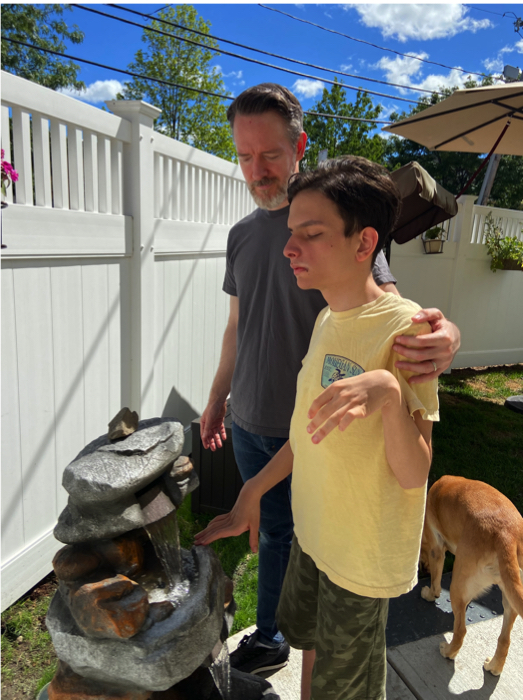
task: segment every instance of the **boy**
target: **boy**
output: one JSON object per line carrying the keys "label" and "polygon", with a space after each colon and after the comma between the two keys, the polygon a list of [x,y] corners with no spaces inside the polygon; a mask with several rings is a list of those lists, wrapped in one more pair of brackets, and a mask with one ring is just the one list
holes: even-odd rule
{"label": "boy", "polygon": [[250,547],[256,552],[261,498],[273,486],[292,472],[292,505],[295,533],[277,615],[278,625],[290,645],[303,650],[302,700],[332,698],[360,700],[385,699],[385,630],[389,598],[409,591],[415,584],[425,502],[425,487],[431,460],[432,421],[438,419],[436,382],[409,386],[406,375],[395,368],[394,337],[427,331],[410,323],[418,305],[379,289],[371,275],[371,264],[394,225],[399,209],[399,194],[384,168],[362,158],[348,156],[324,163],[317,171],[294,175],[288,187],[290,238],[284,250],[301,289],[320,289],[328,305],[318,317],[298,381],[289,440],[258,475],[246,482],[231,514],[217,517],[196,539],[196,544],[207,544],[216,539],[250,530]]}

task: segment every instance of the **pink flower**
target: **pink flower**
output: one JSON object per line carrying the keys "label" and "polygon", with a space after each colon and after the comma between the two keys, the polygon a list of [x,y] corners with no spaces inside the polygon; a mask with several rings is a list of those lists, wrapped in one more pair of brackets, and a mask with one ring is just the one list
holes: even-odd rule
{"label": "pink flower", "polygon": [[4,159],[4,149],[1,149],[1,186],[2,192],[5,196],[7,188],[13,182],[18,181],[19,177],[18,173],[13,167],[10,162]]}

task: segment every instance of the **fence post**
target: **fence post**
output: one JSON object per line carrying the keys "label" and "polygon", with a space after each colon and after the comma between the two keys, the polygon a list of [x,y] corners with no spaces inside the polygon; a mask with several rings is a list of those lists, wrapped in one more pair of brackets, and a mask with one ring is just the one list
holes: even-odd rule
{"label": "fence post", "polygon": [[[458,323],[460,310],[463,302],[467,297],[466,291],[467,281],[464,277],[463,273],[465,260],[470,248],[474,215],[475,195],[464,195],[459,198],[458,203],[460,207],[456,222],[454,239],[456,243],[456,251],[453,266],[449,300],[448,319]],[[458,367],[460,363],[455,360],[455,363]]]}
{"label": "fence post", "polygon": [[154,417],[157,413],[154,398],[154,352],[155,324],[154,301],[155,297],[154,280],[154,240],[155,236],[154,203],[154,121],[162,111],[142,101],[134,100],[113,100],[106,102],[111,112],[131,122],[131,144],[124,147],[123,189],[124,195],[123,200],[124,213],[133,216],[133,249],[130,270],[130,372],[123,373],[123,381],[130,376],[130,390],[124,391],[125,395],[130,396],[131,409],[137,411],[141,418]]}

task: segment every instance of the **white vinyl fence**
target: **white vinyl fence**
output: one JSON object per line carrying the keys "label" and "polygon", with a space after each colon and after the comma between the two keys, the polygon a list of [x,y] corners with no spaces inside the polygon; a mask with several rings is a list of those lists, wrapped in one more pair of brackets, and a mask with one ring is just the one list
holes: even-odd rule
{"label": "white vinyl fence", "polygon": [[51,532],[68,496],[60,484],[64,468],[88,442],[106,431],[108,421],[123,405],[138,411],[140,417],[175,416],[186,426],[203,411],[218,361],[229,305],[221,287],[224,275],[226,239],[230,226],[254,209],[239,167],[153,132],[157,109],[142,102],[114,102],[111,114],[6,73],[2,73],[2,147],[21,177],[8,192],[8,207],[3,210],[2,296],[2,610],[49,572],[52,556],[59,547]]}
{"label": "white vinyl fence", "polygon": [[[2,306],[2,610],[50,572],[52,555],[61,546],[51,534],[67,498],[60,481],[65,467],[87,443],[106,431],[108,422],[123,405],[137,411],[141,417],[176,416],[185,426],[204,409],[220,353],[222,336],[228,314],[228,297],[221,290],[225,267],[226,238],[231,225],[254,209],[239,167],[153,132],[157,109],[142,102],[112,102],[110,114],[6,73],[2,73],[2,146],[21,177],[8,192],[8,207],[3,210]],[[403,294],[426,306],[437,306],[460,326],[464,343],[454,366],[523,362],[523,273],[490,270],[484,246],[480,244],[481,220],[490,209],[473,205],[473,198],[463,197],[443,255],[423,255],[421,240],[393,247],[391,265]],[[494,218],[505,217],[516,233],[521,229],[522,213],[493,210]]]}
{"label": "white vinyl fence", "polygon": [[403,296],[413,299],[424,307],[437,307],[460,328],[462,339],[461,347],[452,367],[485,366],[523,362],[523,272],[498,270],[494,273],[490,269],[490,258],[483,243],[485,218],[491,211],[495,222],[502,226],[505,233],[523,239],[523,212],[474,205],[475,196],[460,197],[458,215],[449,222],[447,240],[442,254],[424,255],[422,240],[416,239],[400,246],[393,243],[391,254],[391,270],[398,280],[398,286]]}

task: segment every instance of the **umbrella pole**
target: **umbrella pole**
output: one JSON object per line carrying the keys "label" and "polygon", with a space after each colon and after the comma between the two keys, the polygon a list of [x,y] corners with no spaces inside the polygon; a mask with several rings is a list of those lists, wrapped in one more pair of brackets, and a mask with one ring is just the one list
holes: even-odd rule
{"label": "umbrella pole", "polygon": [[509,119],[506,124],[497,140],[489,153],[482,163],[456,197],[456,200],[465,193],[476,178],[489,161],[496,148],[505,134],[507,130],[511,123],[511,119]]}

